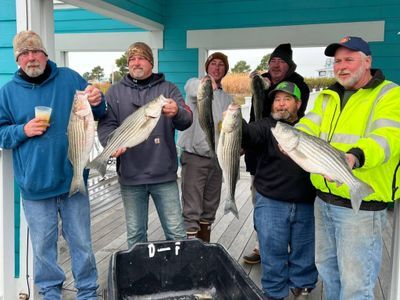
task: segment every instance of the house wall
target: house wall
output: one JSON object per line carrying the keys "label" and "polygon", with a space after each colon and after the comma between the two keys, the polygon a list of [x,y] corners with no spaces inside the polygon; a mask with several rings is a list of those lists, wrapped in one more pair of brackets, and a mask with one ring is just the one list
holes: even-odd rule
{"label": "house wall", "polygon": [[91,33],[114,32],[144,32],[145,30],[128,24],[105,17],[99,14],[95,13],[82,9],[58,9],[54,10],[55,28],[55,32],[59,34],[66,33]]}
{"label": "house wall", "polygon": [[103,1],[113,5],[114,5],[133,13],[137,14],[141,16],[152,20],[156,22],[163,23],[165,12],[165,7],[169,5],[171,1],[167,0],[109,0]]}
{"label": "house wall", "polygon": [[[170,0],[165,7],[164,18],[164,49],[159,51],[159,70],[165,72],[167,79],[176,82],[181,89],[189,77],[197,75],[198,63],[198,56],[197,49],[186,49],[187,40],[186,31],[191,30],[274,26],[297,25],[376,21],[385,21],[384,42],[371,42],[371,48],[373,55],[373,66],[383,69],[386,77],[400,84],[400,74],[399,70],[400,62],[400,2],[396,0],[377,1],[373,0],[361,0],[349,1],[345,0],[325,1],[320,0],[310,1],[287,1],[269,2],[261,0],[243,0],[239,1],[233,0]],[[260,39],[268,40],[268,36],[260,36]],[[295,40],[297,32],[293,29],[293,37]],[[237,36],[238,45],[240,45],[241,36]],[[309,45],[313,46],[326,46],[324,45]],[[296,43],[291,45],[296,47]]]}
{"label": "house wall", "polygon": [[14,60],[13,52],[12,47],[12,39],[16,32],[16,15],[15,0],[2,0],[0,3],[0,87],[10,79],[11,74],[13,74],[17,68],[17,66]]}

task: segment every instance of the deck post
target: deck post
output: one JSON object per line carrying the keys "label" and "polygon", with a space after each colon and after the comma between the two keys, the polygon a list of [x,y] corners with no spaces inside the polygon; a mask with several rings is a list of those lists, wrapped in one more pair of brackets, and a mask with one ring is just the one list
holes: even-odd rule
{"label": "deck post", "polygon": [[17,299],[16,282],[14,275],[15,268],[14,263],[15,259],[14,238],[14,188],[13,190],[14,182],[12,163],[12,152],[8,150],[0,150],[0,300]]}
{"label": "deck post", "polygon": [[393,230],[392,238],[391,257],[391,273],[390,296],[389,300],[400,300],[400,292],[399,288],[400,284],[400,278],[399,274],[400,270],[400,236],[399,238],[400,230],[400,206],[399,201],[395,201],[394,209]]}

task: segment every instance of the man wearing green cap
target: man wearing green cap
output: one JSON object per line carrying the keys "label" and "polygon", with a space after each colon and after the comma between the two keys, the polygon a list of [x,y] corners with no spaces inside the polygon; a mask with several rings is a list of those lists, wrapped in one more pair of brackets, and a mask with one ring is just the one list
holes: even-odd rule
{"label": "man wearing green cap", "polygon": [[282,299],[288,296],[290,289],[295,296],[306,295],[315,287],[318,276],[314,261],[314,224],[313,205],[315,197],[315,191],[310,181],[309,174],[302,169],[287,156],[280,151],[277,142],[273,136],[270,129],[275,126],[278,120],[293,125],[297,123],[299,119],[298,113],[301,106],[301,92],[297,85],[291,82],[285,81],[278,84],[269,94],[269,98],[273,99],[270,116],[248,124],[243,121],[243,140],[242,145],[245,150],[249,148],[255,149],[258,163],[255,173],[254,184],[256,191],[254,215],[254,222],[259,242],[262,268],[262,288],[267,299]]}

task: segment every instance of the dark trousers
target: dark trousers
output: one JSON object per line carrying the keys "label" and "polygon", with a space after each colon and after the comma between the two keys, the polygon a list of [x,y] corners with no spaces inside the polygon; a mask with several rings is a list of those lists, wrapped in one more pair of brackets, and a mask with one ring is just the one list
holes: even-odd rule
{"label": "dark trousers", "polygon": [[182,196],[183,216],[186,229],[193,228],[200,229],[199,224],[200,221],[204,221],[209,223],[213,223],[220,201],[222,181],[222,173],[221,171],[210,158],[200,156],[186,152],[182,152],[181,158]]}

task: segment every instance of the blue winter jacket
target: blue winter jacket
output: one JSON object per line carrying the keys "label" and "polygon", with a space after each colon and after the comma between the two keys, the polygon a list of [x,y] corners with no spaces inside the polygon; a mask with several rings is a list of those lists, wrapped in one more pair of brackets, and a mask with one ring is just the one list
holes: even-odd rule
{"label": "blue winter jacket", "polygon": [[[21,78],[18,70],[10,82],[4,85],[0,91],[0,148],[13,149],[13,162],[15,179],[21,190],[23,199],[28,200],[39,200],[57,196],[69,192],[73,171],[72,166],[68,158],[68,145],[67,128],[74,95],[77,90],[84,90],[88,83],[76,72],[68,68],[62,67],[58,68],[55,63],[49,60],[48,63],[51,68],[51,75],[40,85],[30,83]],[[52,108],[50,127],[43,135],[29,138],[24,133],[24,125],[35,117],[34,106],[48,106]],[[105,112],[105,101],[103,96],[101,104],[93,108],[94,117],[101,117]]]}

